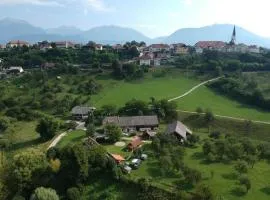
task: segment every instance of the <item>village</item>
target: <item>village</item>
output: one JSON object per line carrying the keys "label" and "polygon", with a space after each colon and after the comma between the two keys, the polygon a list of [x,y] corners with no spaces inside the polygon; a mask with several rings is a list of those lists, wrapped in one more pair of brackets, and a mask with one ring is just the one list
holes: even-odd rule
{"label": "village", "polygon": [[[195,54],[201,54],[207,50],[220,52],[225,53],[243,53],[260,54],[265,53],[266,49],[255,45],[248,45],[241,43],[236,45],[236,31],[234,26],[231,41],[227,42],[219,41],[199,41],[193,46],[187,45],[183,43],[169,44],[152,44],[148,46],[143,42],[138,43],[134,41],[129,44],[137,51],[139,56],[128,60],[123,60],[124,63],[132,63],[137,64],[141,66],[149,66],[154,67],[165,66],[169,63],[173,61],[175,57],[179,56],[183,56]],[[41,51],[47,51],[54,48],[61,49],[82,49],[80,48],[90,49],[96,51],[102,51],[118,53],[125,52],[127,44],[121,44],[109,45],[97,44],[91,41],[86,44],[77,44],[70,41],[59,41],[53,42],[43,41],[36,44],[31,44],[26,41],[15,40],[9,42],[5,45],[0,45],[0,50],[7,50],[18,47],[25,47],[37,49]],[[0,57],[0,71],[1,75],[6,74],[19,74],[24,72],[24,66],[3,66],[4,60]],[[55,63],[43,63],[42,66],[37,66],[35,67],[47,68],[55,67]]]}

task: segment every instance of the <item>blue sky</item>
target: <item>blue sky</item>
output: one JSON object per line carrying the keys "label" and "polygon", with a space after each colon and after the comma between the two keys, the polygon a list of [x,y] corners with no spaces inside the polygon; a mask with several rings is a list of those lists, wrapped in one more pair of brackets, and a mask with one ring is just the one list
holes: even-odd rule
{"label": "blue sky", "polygon": [[270,27],[267,26],[269,17],[268,12],[270,5],[270,0],[177,0],[0,0],[0,18],[8,17],[22,19],[27,21],[34,25],[46,28],[54,28],[62,25],[71,26],[75,26],[84,30],[97,26],[106,25],[116,25],[133,28],[141,32],[150,37],[156,37],[170,34],[179,28],[194,27],[199,27],[216,23],[229,23],[238,25],[262,36],[270,37]]}

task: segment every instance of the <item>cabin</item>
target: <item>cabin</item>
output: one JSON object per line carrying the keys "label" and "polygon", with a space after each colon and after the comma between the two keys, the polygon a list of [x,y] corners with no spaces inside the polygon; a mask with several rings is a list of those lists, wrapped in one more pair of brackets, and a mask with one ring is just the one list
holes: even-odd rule
{"label": "cabin", "polygon": [[124,132],[144,131],[147,130],[154,130],[158,128],[159,124],[158,118],[155,114],[154,116],[137,116],[119,117],[118,116],[106,117],[103,121],[103,125],[110,124],[110,123],[118,125],[122,130]]}
{"label": "cabin", "polygon": [[180,141],[184,141],[187,140],[187,136],[190,135],[192,135],[192,131],[189,128],[179,121],[176,121],[172,123],[167,126],[167,130],[166,130],[165,134],[174,134]]}

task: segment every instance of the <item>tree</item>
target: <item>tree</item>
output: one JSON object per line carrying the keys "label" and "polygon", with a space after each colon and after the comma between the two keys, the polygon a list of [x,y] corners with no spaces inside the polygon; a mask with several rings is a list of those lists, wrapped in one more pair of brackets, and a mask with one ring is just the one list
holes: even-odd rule
{"label": "tree", "polygon": [[201,107],[197,107],[196,109],[196,113],[199,115],[201,115],[203,113],[203,109]]}
{"label": "tree", "polygon": [[115,124],[107,124],[105,127],[105,132],[108,136],[110,141],[112,142],[116,142],[119,141],[120,138],[122,134],[122,131],[120,127]]}
{"label": "tree", "polygon": [[52,118],[42,118],[39,122],[39,123],[36,128],[36,130],[40,135],[40,137],[44,140],[48,140],[54,137],[59,127],[59,123]]}
{"label": "tree", "polygon": [[243,173],[247,173],[248,171],[248,164],[244,161],[236,161],[238,162],[234,165],[234,169],[241,174]]}
{"label": "tree", "polygon": [[69,188],[67,191],[67,196],[68,200],[79,200],[81,196],[80,191],[77,187],[71,187],[73,188]]}
{"label": "tree", "polygon": [[215,119],[214,114],[209,110],[207,110],[205,114],[204,118],[208,126],[208,130],[210,133],[210,126]]}
{"label": "tree", "polygon": [[59,200],[59,196],[57,195],[56,191],[50,188],[38,187],[40,188],[35,189],[34,193],[31,196],[30,200]]}
{"label": "tree", "polygon": [[31,150],[25,151],[15,155],[11,163],[10,172],[10,181],[12,181],[11,185],[10,186],[11,191],[19,192],[24,190],[27,189],[31,189],[36,184],[35,180],[39,180],[38,179],[39,176],[40,178],[47,168],[48,164],[46,157],[44,153],[37,150],[37,149],[33,149]]}
{"label": "tree", "polygon": [[197,186],[195,190],[194,197],[191,199],[198,200],[212,200],[216,199],[214,197],[214,195],[209,186],[204,184],[201,184]]}
{"label": "tree", "polygon": [[89,137],[94,137],[96,130],[95,125],[91,123],[89,124],[88,124],[86,132],[86,136]]}
{"label": "tree", "polygon": [[7,129],[9,125],[9,120],[6,118],[0,118],[0,133],[5,131]]}
{"label": "tree", "polygon": [[240,184],[245,186],[248,193],[248,191],[249,191],[251,187],[251,183],[248,177],[244,175],[239,178],[239,182]]}

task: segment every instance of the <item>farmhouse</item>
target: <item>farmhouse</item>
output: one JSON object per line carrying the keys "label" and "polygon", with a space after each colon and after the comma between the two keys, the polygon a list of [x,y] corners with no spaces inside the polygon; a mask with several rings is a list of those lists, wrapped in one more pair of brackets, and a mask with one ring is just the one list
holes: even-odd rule
{"label": "farmhouse", "polygon": [[127,146],[127,148],[131,151],[135,150],[141,146],[143,142],[142,141],[141,137],[135,136],[132,140]]}
{"label": "farmhouse", "polygon": [[180,121],[176,121],[172,123],[167,126],[167,129],[165,133],[168,134],[173,134],[177,136],[180,140],[186,140],[187,138],[187,136],[192,134],[192,131],[182,123]]}
{"label": "farmhouse", "polygon": [[140,131],[149,130],[153,130],[159,126],[159,124],[157,116],[140,116],[122,117],[115,116],[111,117],[106,117],[103,121],[103,125],[105,125],[111,123],[116,124],[120,127],[121,127],[124,132]]}
{"label": "farmhouse", "polygon": [[94,111],[97,108],[91,107],[81,106],[77,106],[73,108],[72,109],[71,113],[74,119],[80,120],[84,120],[88,118],[89,113]]}
{"label": "farmhouse", "polygon": [[173,54],[182,55],[180,54],[185,55],[189,53],[189,49],[188,46],[184,45],[186,44],[180,43],[176,43],[178,44],[172,44],[171,46],[172,52]]}
{"label": "farmhouse", "polygon": [[17,40],[15,41],[11,41],[6,44],[7,49],[8,48],[21,47],[25,46],[29,47],[30,45],[28,42],[24,41]]}

